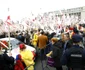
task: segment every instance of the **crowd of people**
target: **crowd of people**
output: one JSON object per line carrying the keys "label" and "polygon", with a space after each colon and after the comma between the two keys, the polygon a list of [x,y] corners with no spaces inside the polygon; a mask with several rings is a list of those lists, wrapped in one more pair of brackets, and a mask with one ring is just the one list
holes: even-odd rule
{"label": "crowd of people", "polygon": [[[41,60],[45,60],[51,56],[54,61],[54,65],[52,66],[56,68],[56,70],[63,70],[63,67],[61,66],[66,65],[68,68],[68,70],[85,70],[85,62],[84,64],[85,60],[85,52],[84,48],[85,44],[84,41],[85,43],[85,28],[83,27],[79,24],[76,24],[74,25],[67,26],[55,32],[50,33],[50,31],[48,32],[49,31],[45,31],[42,29],[33,29],[30,31],[26,31],[20,32],[22,31],[16,31],[16,33],[10,33],[10,37],[12,37],[16,38],[21,41],[23,42],[23,43],[19,45],[20,50],[20,54],[17,55],[15,60],[11,55],[10,53],[9,57],[6,53],[2,53],[2,48],[0,51],[1,52],[0,57],[0,70],[24,70],[26,67],[30,66],[29,69],[27,68],[27,70],[33,70],[34,70],[34,66],[36,61],[36,58],[40,56],[41,58]],[[24,44],[24,43],[33,47],[36,49],[36,57],[34,61],[33,57],[33,53],[32,52],[25,49],[26,48]],[[7,37],[7,34],[4,33],[0,38],[5,37]],[[21,69],[18,69],[21,64]],[[13,64],[15,64],[14,61],[16,60],[16,65]],[[23,64],[19,62],[22,61],[23,63]],[[13,68],[11,66],[9,65],[13,65]],[[0,47],[2,47],[1,45]]]}

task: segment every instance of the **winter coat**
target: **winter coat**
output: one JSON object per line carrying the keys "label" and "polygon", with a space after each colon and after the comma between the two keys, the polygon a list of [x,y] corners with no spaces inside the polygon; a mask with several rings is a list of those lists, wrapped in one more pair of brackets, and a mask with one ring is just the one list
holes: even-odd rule
{"label": "winter coat", "polygon": [[22,42],[24,42],[25,38],[24,36],[20,35],[18,35],[17,38],[19,40]]}
{"label": "winter coat", "polygon": [[0,70],[13,70],[14,62],[14,58],[11,56],[9,56],[5,53],[1,54],[0,55]]}
{"label": "winter coat", "polygon": [[55,67],[60,67],[61,65],[60,60],[62,53],[62,44],[59,42],[53,44],[52,52],[53,52],[51,56],[54,60],[55,62]]}
{"label": "winter coat", "polygon": [[40,35],[38,38],[38,45],[39,49],[43,49],[46,48],[47,42],[48,44],[48,39],[46,35]]}
{"label": "winter coat", "polygon": [[[20,52],[22,59],[27,67],[28,67],[27,69],[28,70],[34,70],[33,64],[34,65],[33,54],[30,50],[22,50],[24,51],[20,51]],[[31,65],[32,63],[32,66],[30,66]],[[27,66],[29,66],[31,67],[29,67]]]}

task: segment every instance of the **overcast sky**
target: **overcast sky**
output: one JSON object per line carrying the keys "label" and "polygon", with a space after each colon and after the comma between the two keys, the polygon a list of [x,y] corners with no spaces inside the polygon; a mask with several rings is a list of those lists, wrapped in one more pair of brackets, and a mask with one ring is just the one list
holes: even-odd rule
{"label": "overcast sky", "polygon": [[[6,19],[7,15],[10,14],[11,18],[14,20],[21,19],[23,17],[28,16],[32,13],[31,12],[34,14],[40,13],[48,11],[52,11],[64,9],[78,7],[85,6],[85,0],[0,0],[0,18],[5,19]],[[10,12],[8,13],[7,9],[10,8]]]}

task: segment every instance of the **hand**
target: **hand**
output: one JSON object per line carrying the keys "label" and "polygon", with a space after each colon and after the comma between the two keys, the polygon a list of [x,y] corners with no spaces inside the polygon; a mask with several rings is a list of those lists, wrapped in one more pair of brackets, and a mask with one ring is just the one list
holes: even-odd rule
{"label": "hand", "polygon": [[47,57],[51,56],[49,55],[51,54],[46,54]]}

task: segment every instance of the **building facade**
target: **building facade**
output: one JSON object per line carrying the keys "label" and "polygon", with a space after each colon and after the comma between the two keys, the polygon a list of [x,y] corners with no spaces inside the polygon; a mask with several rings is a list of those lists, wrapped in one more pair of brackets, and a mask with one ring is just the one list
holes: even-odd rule
{"label": "building facade", "polygon": [[[55,15],[59,17],[63,16],[62,15],[63,13],[66,17],[68,14],[71,18],[71,16],[78,17],[78,19],[83,20],[85,20],[85,6],[81,7],[80,7],[68,9],[59,11],[54,11]],[[51,12],[50,12],[48,13],[53,13]]]}

